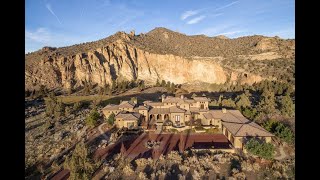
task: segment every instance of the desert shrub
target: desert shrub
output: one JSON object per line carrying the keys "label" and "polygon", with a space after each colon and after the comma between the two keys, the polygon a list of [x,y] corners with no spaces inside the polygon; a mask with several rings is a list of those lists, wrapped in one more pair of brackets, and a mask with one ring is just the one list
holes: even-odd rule
{"label": "desert shrub", "polygon": [[207,132],[205,133],[210,133],[215,134],[216,133],[220,133],[219,129],[217,128],[212,128],[204,130]]}
{"label": "desert shrub", "polygon": [[217,100],[214,100],[210,102],[209,105],[210,106],[214,107],[219,106],[219,104]]}
{"label": "desert shrub", "polygon": [[254,138],[251,138],[245,145],[245,147],[249,153],[253,154],[266,159],[270,159],[273,158],[275,148],[274,147],[271,143],[260,142],[260,141]]}
{"label": "desert shrub", "polygon": [[242,108],[242,114],[249,119],[253,120],[254,119],[255,119],[257,115],[257,111],[256,108]]}
{"label": "desert shrub", "polygon": [[294,134],[292,130],[288,127],[286,126],[282,123],[278,121],[270,120],[263,124],[263,127],[268,131],[274,134],[278,137],[284,141],[288,143],[293,143],[294,141]]}
{"label": "desert shrub", "polygon": [[201,126],[197,126],[196,125],[195,130],[199,131],[200,130],[206,130]]}
{"label": "desert shrub", "polygon": [[72,114],[73,112],[73,111],[72,107],[68,106],[66,106],[65,109],[65,116],[68,116]]}
{"label": "desert shrub", "polygon": [[280,101],[280,110],[281,114],[286,116],[293,117],[294,117],[295,113],[295,107],[293,102],[289,95],[285,95],[284,97],[283,95]]}
{"label": "desert shrub", "polygon": [[49,116],[54,115],[56,118],[64,115],[65,113],[65,104],[60,101],[58,101],[54,93],[55,92],[51,92],[48,97],[49,98],[45,100],[46,110],[46,115]]}
{"label": "desert shrub", "polygon": [[221,104],[223,105],[221,106],[228,107],[232,107],[232,108],[236,107],[236,105],[234,101],[230,98],[228,99],[223,99]]}
{"label": "desert shrub", "polygon": [[81,102],[77,102],[73,104],[73,111],[76,112],[80,110],[82,106],[82,103]]}
{"label": "desert shrub", "polygon": [[251,102],[249,98],[246,94],[243,93],[243,94],[237,96],[236,99],[236,105],[238,108],[242,108],[251,107]]}
{"label": "desert shrub", "polygon": [[60,101],[56,103],[54,110],[54,116],[56,117],[60,117],[65,115],[65,104]]}

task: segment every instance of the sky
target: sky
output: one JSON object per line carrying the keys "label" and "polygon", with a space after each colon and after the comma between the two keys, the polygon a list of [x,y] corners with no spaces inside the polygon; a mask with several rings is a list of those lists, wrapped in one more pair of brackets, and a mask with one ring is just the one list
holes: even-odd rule
{"label": "sky", "polygon": [[25,0],[26,13],[25,20],[25,53],[38,50],[45,46],[60,47],[102,39],[119,31],[129,32],[134,29],[136,34],[145,33],[157,27],[163,27],[189,35],[203,34],[211,37],[219,35],[224,35],[230,38],[253,35],[277,36],[287,39],[295,39],[295,4],[294,0]]}

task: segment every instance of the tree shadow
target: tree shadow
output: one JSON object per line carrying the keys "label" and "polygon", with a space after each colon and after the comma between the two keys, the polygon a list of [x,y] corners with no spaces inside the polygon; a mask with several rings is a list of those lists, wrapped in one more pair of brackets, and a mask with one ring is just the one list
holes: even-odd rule
{"label": "tree shadow", "polygon": [[232,169],[242,170],[241,169],[241,164],[239,160],[235,159],[231,159],[229,172],[230,176],[232,173]]}
{"label": "tree shadow", "polygon": [[144,169],[143,171],[147,176],[148,179],[151,179],[151,174],[153,173],[154,169],[148,164]]}
{"label": "tree shadow", "polygon": [[166,174],[164,179],[166,180],[170,180],[174,179],[178,180],[179,178],[179,176],[177,175],[182,174],[182,172],[179,168],[179,165],[178,164],[174,164],[171,166],[171,170],[172,169],[170,174],[168,176],[168,173]]}
{"label": "tree shadow", "polygon": [[25,132],[27,132],[38,127],[42,126],[42,125],[46,123],[44,122],[40,122],[42,123],[39,123],[35,125],[33,125],[27,128],[25,128]]}

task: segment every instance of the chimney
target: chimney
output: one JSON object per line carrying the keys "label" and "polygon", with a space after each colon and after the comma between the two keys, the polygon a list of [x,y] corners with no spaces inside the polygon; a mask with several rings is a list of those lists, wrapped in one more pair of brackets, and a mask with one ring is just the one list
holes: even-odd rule
{"label": "chimney", "polygon": [[163,103],[163,101],[164,101],[166,97],[165,94],[162,94],[161,98]]}
{"label": "chimney", "polygon": [[184,95],[181,95],[181,99],[184,99]]}
{"label": "chimney", "polygon": [[222,108],[222,112],[225,113],[227,112],[226,108]]}

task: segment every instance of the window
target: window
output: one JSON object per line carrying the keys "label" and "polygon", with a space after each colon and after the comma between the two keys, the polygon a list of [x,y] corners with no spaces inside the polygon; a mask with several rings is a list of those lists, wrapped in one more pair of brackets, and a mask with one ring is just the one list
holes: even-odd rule
{"label": "window", "polygon": [[175,121],[178,122],[180,122],[180,115],[176,115],[175,117]]}

